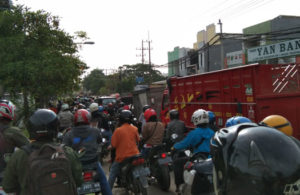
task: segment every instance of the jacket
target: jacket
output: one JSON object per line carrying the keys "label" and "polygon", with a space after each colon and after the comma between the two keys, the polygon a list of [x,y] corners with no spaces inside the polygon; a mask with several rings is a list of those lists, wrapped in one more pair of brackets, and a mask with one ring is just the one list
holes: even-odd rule
{"label": "jacket", "polygon": [[98,161],[98,155],[97,151],[102,138],[100,129],[90,127],[89,125],[80,125],[82,126],[77,126],[72,128],[64,137],[63,140],[63,144],[72,148],[76,151],[80,149],[85,148],[85,152],[83,156],[81,158],[80,156],[80,161],[84,164],[89,164]]}
{"label": "jacket", "polygon": [[65,128],[73,126],[74,117],[72,113],[71,112],[67,110],[68,111],[60,111],[58,115],[59,123],[60,121],[60,126],[61,128]]}
{"label": "jacket", "polygon": [[[20,149],[13,154],[5,170],[2,185],[4,190],[8,193],[12,193],[14,192],[21,195],[28,195],[28,191],[27,193],[28,188],[26,180],[27,180],[27,177],[26,177],[28,169],[28,158],[29,156],[27,152],[22,149]],[[70,161],[71,168],[74,180],[77,186],[81,185],[83,181],[82,174],[82,169],[81,164],[78,160],[77,155],[70,147],[65,146],[64,149],[65,152],[67,157]],[[38,148],[40,147],[44,144],[50,142],[40,142],[36,141],[31,144]]]}
{"label": "jacket", "polygon": [[[8,160],[4,155],[9,157],[14,151],[15,147],[21,147],[24,145],[29,144],[29,140],[22,134],[21,130],[16,127],[12,127],[8,125],[0,125],[1,136],[3,136],[2,140],[3,138],[4,143],[1,143],[0,150],[1,154],[0,164],[0,173],[3,172],[6,165],[6,161]],[[1,142],[1,137],[0,140]],[[2,158],[3,156],[3,160]]]}
{"label": "jacket", "polygon": [[160,122],[147,122],[144,126],[142,130],[142,135],[143,139],[145,142],[145,144],[154,145],[152,146],[161,144],[163,140],[164,134],[165,129],[163,124]]}
{"label": "jacket", "polygon": [[166,139],[168,140],[170,139],[172,134],[177,134],[178,136],[176,140],[174,141],[177,142],[183,139],[184,138],[184,134],[186,130],[186,127],[183,121],[176,119],[175,119],[173,120],[167,124],[166,131]]}
{"label": "jacket", "polygon": [[[210,139],[213,137],[214,133],[210,128],[199,128],[199,127],[188,133],[188,134],[183,140],[174,144],[174,148],[178,150],[183,149],[187,149],[191,148],[193,149],[193,153],[203,152],[206,153],[210,153]],[[199,145],[199,144],[202,140],[202,144]]]}

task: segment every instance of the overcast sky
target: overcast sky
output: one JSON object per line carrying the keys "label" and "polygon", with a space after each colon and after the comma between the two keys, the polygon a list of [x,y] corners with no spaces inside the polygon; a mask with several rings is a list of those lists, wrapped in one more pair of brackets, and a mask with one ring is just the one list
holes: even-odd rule
{"label": "overcast sky", "polygon": [[[167,64],[167,52],[172,51],[175,46],[192,48],[196,38],[197,32],[205,29],[207,25],[215,23],[219,33],[218,19],[222,19],[224,33],[242,33],[242,29],[249,26],[272,19],[280,15],[293,15],[300,16],[300,0],[13,0],[13,4],[22,4],[35,10],[42,9],[61,18],[61,27],[68,33],[73,34],[77,31],[86,31],[94,45],[84,45],[80,52],[81,59],[90,67],[90,70],[97,68],[104,69],[115,69],[125,64],[135,64],[141,62],[141,57],[136,57],[141,54],[141,50],[136,50],[142,46],[142,40],[147,40],[149,31],[151,43],[151,61],[155,64]],[[148,52],[146,58],[148,62]],[[166,68],[163,72],[167,72]]]}

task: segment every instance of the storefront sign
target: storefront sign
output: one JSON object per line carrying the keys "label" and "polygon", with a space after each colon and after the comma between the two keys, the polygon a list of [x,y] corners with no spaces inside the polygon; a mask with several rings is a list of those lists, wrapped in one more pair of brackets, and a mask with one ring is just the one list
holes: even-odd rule
{"label": "storefront sign", "polygon": [[231,52],[226,54],[226,63],[228,66],[229,67],[231,66],[244,64],[244,54],[242,50],[241,51]]}
{"label": "storefront sign", "polygon": [[269,59],[276,58],[291,56],[299,55],[300,53],[300,39],[294,39],[296,40],[291,40],[263,46],[248,49],[248,62],[257,62],[263,60]]}

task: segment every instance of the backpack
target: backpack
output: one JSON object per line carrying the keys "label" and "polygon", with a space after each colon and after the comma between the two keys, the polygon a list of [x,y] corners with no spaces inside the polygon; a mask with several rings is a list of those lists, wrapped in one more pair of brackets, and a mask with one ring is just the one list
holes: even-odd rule
{"label": "backpack", "polygon": [[27,145],[21,148],[29,154],[28,161],[28,166],[29,166],[27,183],[29,188],[28,189],[29,194],[34,195],[61,195],[59,194],[68,195],[73,195],[77,194],[76,185],[72,175],[71,167],[69,159],[66,156],[62,146],[57,146],[50,144],[45,144],[39,149],[33,150],[32,145]]}

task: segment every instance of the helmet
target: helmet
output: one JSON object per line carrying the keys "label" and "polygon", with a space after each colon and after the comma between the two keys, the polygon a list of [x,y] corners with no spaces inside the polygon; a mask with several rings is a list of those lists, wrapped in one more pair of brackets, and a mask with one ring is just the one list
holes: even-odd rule
{"label": "helmet", "polygon": [[120,108],[121,107],[125,106],[125,103],[124,102],[120,102],[119,106],[120,104]]}
{"label": "helmet", "polygon": [[61,107],[62,110],[64,111],[68,109],[69,109],[69,105],[67,104],[63,104]]}
{"label": "helmet", "polygon": [[15,118],[15,106],[11,101],[5,100],[0,100],[0,118],[4,118],[10,120],[14,120]]}
{"label": "helmet", "polygon": [[197,109],[199,110],[196,110],[193,114],[191,118],[191,120],[195,126],[202,124],[208,124],[209,122],[209,115],[207,111],[202,109]]}
{"label": "helmet", "polygon": [[212,158],[214,166],[213,171],[213,176],[215,192],[220,195],[227,194],[282,194],[285,185],[295,182],[300,176],[300,149],[296,143],[289,137],[273,128],[258,125],[254,123],[243,123],[228,128],[224,128],[216,132],[210,144]]}
{"label": "helmet", "polygon": [[99,106],[98,108],[99,112],[103,112],[104,111],[104,107],[103,106]]}
{"label": "helmet", "polygon": [[76,111],[74,115],[74,123],[76,124],[81,123],[85,124],[89,124],[91,119],[91,116],[90,112],[86,111],[88,110],[82,109],[80,109]]}
{"label": "helmet", "polygon": [[243,123],[249,123],[253,122],[249,119],[245,117],[239,116],[235,116],[233,117],[232,117],[228,119],[227,120],[225,126],[226,127],[228,127]]}
{"label": "helmet", "polygon": [[216,117],[214,113],[215,112],[209,111],[208,110],[209,118],[209,123],[215,123],[216,119]]}
{"label": "helmet", "polygon": [[147,123],[149,121],[150,117],[155,116],[157,116],[157,114],[155,110],[151,108],[148,108],[144,113],[144,117]]}
{"label": "helmet", "polygon": [[130,110],[129,106],[128,105],[124,105],[123,108],[125,110]]}
{"label": "helmet", "polygon": [[148,108],[152,108],[148,105],[144,105],[143,110],[144,113]]}
{"label": "helmet", "polygon": [[121,123],[130,123],[132,119],[132,112],[129,110],[123,110],[120,112],[119,119]]}
{"label": "helmet", "polygon": [[113,107],[113,104],[112,103],[108,103],[108,107]]}
{"label": "helmet", "polygon": [[289,136],[292,136],[293,134],[293,129],[290,122],[284,117],[279,115],[270,115],[262,120],[261,124],[265,124],[266,125],[277,129],[285,134]]}
{"label": "helmet", "polygon": [[55,137],[58,130],[59,123],[56,113],[49,109],[37,109],[39,110],[35,111],[33,115],[29,118],[28,127],[27,126],[31,138],[37,139],[41,137]]}
{"label": "helmet", "polygon": [[170,117],[171,120],[178,119],[179,119],[179,114],[178,110],[174,109],[173,109],[172,110],[171,109],[169,113]]}
{"label": "helmet", "polygon": [[99,108],[99,107],[98,103],[94,103],[90,104],[89,108],[91,112],[97,111]]}

